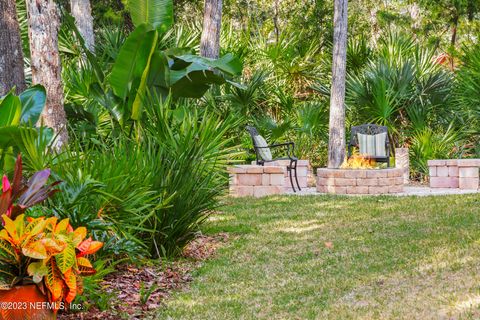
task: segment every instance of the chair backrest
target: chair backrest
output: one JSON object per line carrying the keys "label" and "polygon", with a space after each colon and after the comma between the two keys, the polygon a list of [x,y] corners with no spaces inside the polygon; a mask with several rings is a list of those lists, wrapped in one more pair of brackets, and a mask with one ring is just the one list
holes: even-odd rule
{"label": "chair backrest", "polygon": [[388,156],[388,147],[389,143],[388,132],[388,128],[385,126],[381,126],[373,124],[366,124],[358,126],[353,126],[351,129],[350,146],[355,146],[360,149],[360,153],[372,156],[380,156],[384,157]]}
{"label": "chair backrest", "polygon": [[260,135],[255,127],[251,126],[246,126],[246,130],[248,131],[251,136],[254,148],[256,153],[257,159],[257,163],[266,161],[270,161],[272,160],[272,156],[270,148],[268,148],[268,144],[264,138]]}

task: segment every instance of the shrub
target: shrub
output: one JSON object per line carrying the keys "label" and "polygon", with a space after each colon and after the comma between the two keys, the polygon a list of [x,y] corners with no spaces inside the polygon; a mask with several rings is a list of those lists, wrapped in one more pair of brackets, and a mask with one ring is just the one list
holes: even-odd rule
{"label": "shrub", "polygon": [[3,215],[4,228],[0,233],[0,250],[1,262],[0,287],[4,290],[8,290],[18,283],[32,281],[40,287],[46,287],[49,301],[54,302],[63,301],[69,303],[73,301],[77,294],[81,292],[81,276],[95,273],[93,266],[85,256],[94,253],[100,249],[103,244],[90,238],[85,239],[87,234],[86,228],[82,227],[73,230],[67,219],[57,222],[57,217],[45,218],[26,218],[23,214],[18,216],[15,220],[11,220],[7,215]]}
{"label": "shrub", "polygon": [[162,199],[169,199],[168,206],[161,210],[157,210],[154,219],[151,219],[151,227],[154,231],[151,244],[152,254],[176,254],[193,237],[199,226],[219,204],[219,197],[224,193],[228,180],[226,165],[240,154],[237,151],[238,147],[232,144],[233,138],[226,138],[227,133],[238,125],[238,121],[230,118],[223,120],[207,111],[202,112],[197,109],[188,109],[180,106],[173,110],[170,100],[163,102],[158,99],[154,99],[147,109],[148,119],[145,124],[145,144],[150,156],[158,164],[153,167],[154,173],[153,187],[162,193]]}

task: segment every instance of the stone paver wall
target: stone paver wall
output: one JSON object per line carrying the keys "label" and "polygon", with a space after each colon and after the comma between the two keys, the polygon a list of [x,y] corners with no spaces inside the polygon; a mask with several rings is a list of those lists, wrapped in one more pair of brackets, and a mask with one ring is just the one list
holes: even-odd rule
{"label": "stone paver wall", "polygon": [[[297,165],[297,175],[300,187],[302,188],[307,188],[308,184],[308,180],[309,162],[308,160],[298,160]],[[284,174],[285,180],[284,186],[286,189],[286,191],[293,191],[290,181],[289,173],[286,169],[287,166],[290,165],[290,160],[278,160],[274,161],[268,163],[268,166],[277,166],[285,168]],[[295,189],[298,189],[293,175],[293,180]],[[257,163],[253,160],[252,165],[254,165]]]}
{"label": "stone paver wall", "polygon": [[428,160],[430,183],[430,188],[457,188],[469,190],[479,190],[479,177],[480,159],[449,159],[445,160]]}
{"label": "stone paver wall", "polygon": [[237,165],[228,169],[230,176],[229,190],[232,197],[242,197],[249,196],[260,197],[277,194],[283,194],[285,191],[285,180],[284,178],[286,169],[278,166],[268,166],[246,165]]}
{"label": "stone paver wall", "polygon": [[403,174],[404,170],[401,168],[379,169],[337,169],[319,168],[317,171],[317,192],[337,194],[384,194],[399,193],[403,192],[404,182]]}

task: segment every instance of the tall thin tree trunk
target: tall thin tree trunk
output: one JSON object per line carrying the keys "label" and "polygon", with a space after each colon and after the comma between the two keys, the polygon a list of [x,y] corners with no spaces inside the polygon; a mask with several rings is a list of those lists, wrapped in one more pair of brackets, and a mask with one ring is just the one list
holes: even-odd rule
{"label": "tall thin tree trunk", "polygon": [[54,0],[27,0],[28,24],[31,60],[32,78],[33,84],[41,84],[46,87],[47,95],[47,103],[40,120],[45,125],[51,127],[55,132],[57,137],[54,148],[59,149],[68,143],[67,123],[65,111],[63,105],[63,89],[61,79],[61,64],[58,47],[59,12]]}
{"label": "tall thin tree trunk", "polygon": [[77,28],[84,39],[87,47],[91,52],[94,52],[95,46],[95,41],[93,25],[93,17],[92,17],[90,1],[88,0],[71,0],[70,3],[72,16],[75,18]]}
{"label": "tall thin tree trunk", "polygon": [[200,52],[201,56],[211,58],[218,58],[220,51],[220,36],[222,13],[222,0],[205,0],[204,15],[203,28],[202,32],[200,48]]}
{"label": "tall thin tree trunk", "polygon": [[279,24],[278,20],[279,12],[278,6],[279,6],[278,0],[275,0],[274,5],[274,15],[273,19],[275,36],[276,43],[278,44],[279,40],[280,31],[279,30]]}
{"label": "tall thin tree trunk", "polygon": [[0,0],[0,96],[4,95],[14,87],[16,87],[16,93],[22,92],[25,88],[25,81],[22,46],[19,26],[17,18],[16,5],[15,0]]}
{"label": "tall thin tree trunk", "polygon": [[332,80],[330,100],[329,138],[328,163],[328,168],[339,168],[343,162],[345,157],[345,89],[346,67],[347,26],[347,0],[335,0],[334,17],[333,61],[332,66]]}
{"label": "tall thin tree trunk", "polygon": [[452,47],[455,47],[456,43],[457,35],[458,23],[459,19],[458,15],[454,17],[452,23],[452,28],[451,43]]}

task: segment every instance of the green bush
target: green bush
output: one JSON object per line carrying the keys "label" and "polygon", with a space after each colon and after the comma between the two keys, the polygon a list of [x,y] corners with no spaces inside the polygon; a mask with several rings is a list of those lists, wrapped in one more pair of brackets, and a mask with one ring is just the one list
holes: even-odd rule
{"label": "green bush", "polygon": [[192,239],[200,223],[204,221],[212,211],[219,206],[219,197],[224,194],[228,180],[226,165],[239,155],[238,147],[232,144],[233,138],[228,138],[227,134],[238,125],[238,121],[231,118],[223,119],[206,111],[179,106],[174,110],[169,100],[162,102],[160,98],[155,98],[148,104],[147,115],[144,125],[145,129],[145,148],[149,155],[158,164],[152,168],[154,189],[159,191],[164,199],[168,199],[168,206],[161,210],[156,211],[156,215],[150,220],[153,236],[150,240],[152,254],[172,255],[179,252],[188,241]]}

